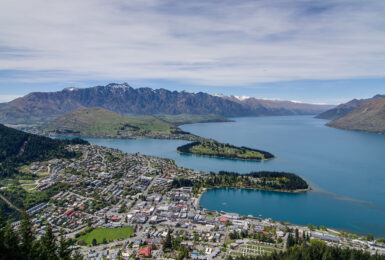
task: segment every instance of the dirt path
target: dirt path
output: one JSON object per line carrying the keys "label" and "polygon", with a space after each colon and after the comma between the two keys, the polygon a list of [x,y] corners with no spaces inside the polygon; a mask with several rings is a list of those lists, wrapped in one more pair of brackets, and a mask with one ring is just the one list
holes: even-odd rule
{"label": "dirt path", "polygon": [[0,193],[0,199],[1,199],[5,202],[12,208],[16,210],[21,213],[22,212],[19,208],[15,206],[2,195]]}
{"label": "dirt path", "polygon": [[19,156],[17,157],[21,156],[24,152],[25,147],[28,141],[27,139],[22,145],[17,156]]}

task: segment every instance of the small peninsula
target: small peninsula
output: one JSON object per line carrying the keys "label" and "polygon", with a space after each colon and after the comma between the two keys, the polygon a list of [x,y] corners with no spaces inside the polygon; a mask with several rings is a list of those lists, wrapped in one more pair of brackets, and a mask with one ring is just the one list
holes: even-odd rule
{"label": "small peninsula", "polygon": [[282,172],[274,172],[268,171],[252,172],[248,174],[243,174],[232,172],[221,171],[217,174],[212,172],[206,176],[194,179],[182,178],[175,178],[172,183],[172,188],[189,187],[193,187],[193,193],[201,193],[203,189],[226,188],[230,188],[253,189],[286,192],[304,192],[310,190],[310,187],[307,182],[297,175],[292,173]]}
{"label": "small peninsula", "polygon": [[268,152],[254,149],[242,146],[243,147],[238,147],[227,143],[223,143],[213,140],[201,140],[184,145],[177,148],[178,153],[191,154],[205,156],[230,159],[249,160],[259,161],[266,160],[274,158],[274,155]]}

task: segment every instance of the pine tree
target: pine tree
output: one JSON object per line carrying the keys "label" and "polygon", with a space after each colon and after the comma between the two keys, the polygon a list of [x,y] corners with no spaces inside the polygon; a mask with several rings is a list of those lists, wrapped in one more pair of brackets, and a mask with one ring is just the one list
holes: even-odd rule
{"label": "pine tree", "polygon": [[168,251],[166,250],[172,249],[172,241],[171,232],[169,229],[166,237],[163,243],[163,251]]}
{"label": "pine tree", "polygon": [[21,243],[20,247],[21,251],[23,254],[27,259],[31,259],[33,255],[33,244],[35,240],[35,237],[32,231],[33,226],[30,220],[28,213],[24,210],[22,213],[22,217],[20,225],[20,230],[19,230],[21,238]]}
{"label": "pine tree", "polygon": [[64,232],[61,228],[60,232],[58,248],[58,256],[61,260],[65,260],[70,259],[71,251],[69,248],[69,244],[64,235]]}
{"label": "pine tree", "polygon": [[2,245],[3,243],[3,250],[1,255],[2,259],[20,259],[19,239],[15,231],[12,226],[10,221],[9,220],[4,228]]}
{"label": "pine tree", "polygon": [[53,234],[52,229],[53,228],[49,225],[48,224],[46,232],[40,239],[39,258],[43,259],[54,260],[59,259],[56,253],[56,247],[57,249],[56,242],[56,238]]}
{"label": "pine tree", "polygon": [[287,248],[288,249],[294,245],[294,240],[291,233],[289,233],[287,240],[286,246]]}
{"label": "pine tree", "polygon": [[[4,227],[5,227],[2,217],[2,213],[0,209],[0,252],[4,252],[5,249],[4,244]],[[0,256],[0,260],[2,257],[3,256]]]}

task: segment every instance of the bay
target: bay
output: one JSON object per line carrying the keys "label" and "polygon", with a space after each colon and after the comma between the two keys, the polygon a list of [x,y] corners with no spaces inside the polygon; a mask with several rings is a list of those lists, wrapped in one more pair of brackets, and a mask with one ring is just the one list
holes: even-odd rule
{"label": "bay", "polygon": [[119,149],[126,152],[139,152],[144,154],[173,159],[181,166],[207,172],[223,170],[246,173],[251,171],[268,170],[293,172],[303,177],[314,189],[308,193],[294,194],[260,191],[226,189],[210,190],[202,196],[200,206],[212,210],[222,210],[239,213],[245,215],[251,214],[305,225],[310,223],[314,225],[322,225],[361,234],[371,233],[377,236],[385,236],[385,136],[373,134],[340,130],[327,127],[323,125],[328,121],[315,119],[311,116],[283,116],[281,117],[252,117],[232,118],[236,122],[192,124],[180,127],[185,131],[231,144],[265,150],[274,154],[276,158],[270,161],[256,162],[212,158],[178,154],[175,148],[188,142],[179,140],[167,140],[145,139],[132,140],[87,138],[91,143]]}

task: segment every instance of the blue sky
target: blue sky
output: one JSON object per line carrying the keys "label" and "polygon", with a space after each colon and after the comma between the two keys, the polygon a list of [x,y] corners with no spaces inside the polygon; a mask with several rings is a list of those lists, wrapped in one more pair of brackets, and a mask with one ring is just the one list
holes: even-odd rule
{"label": "blue sky", "polygon": [[0,5],[0,102],[4,102],[33,91],[56,91],[68,87],[88,87],[115,82],[126,82],[135,87],[146,87],[240,95],[311,102],[335,104],[355,98],[362,98],[385,92],[385,1],[339,0],[316,1],[312,0],[201,0],[189,1],[167,0],[73,0],[61,1],[27,0],[23,1],[1,0]]}

